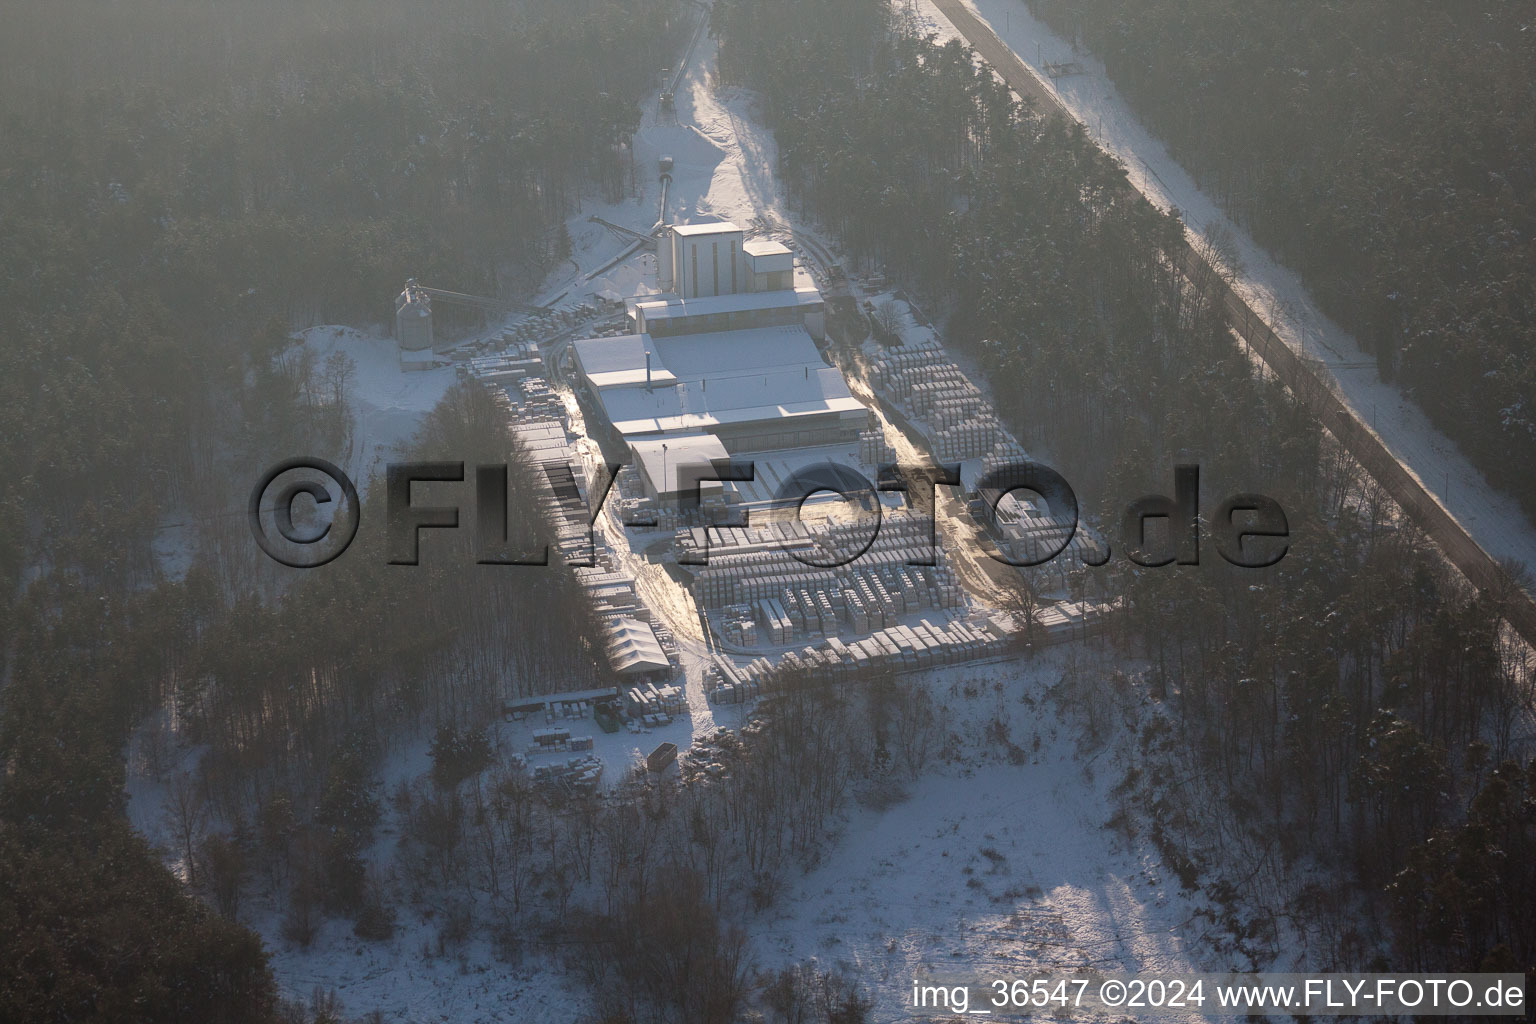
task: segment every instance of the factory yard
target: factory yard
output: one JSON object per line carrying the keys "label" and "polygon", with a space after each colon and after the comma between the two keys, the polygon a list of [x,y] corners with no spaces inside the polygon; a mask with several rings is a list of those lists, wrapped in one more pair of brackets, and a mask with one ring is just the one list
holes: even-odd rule
{"label": "factory yard", "polygon": [[[543,496],[559,528],[560,556],[586,587],[607,629],[615,685],[603,693],[549,694],[508,706],[496,738],[544,782],[603,791],[645,772],[645,759],[666,743],[682,751],[720,726],[739,728],[788,673],[906,673],[1010,663],[1026,633],[1036,647],[1081,637],[1096,627],[1113,603],[1087,600],[1077,570],[1101,563],[1102,540],[1084,523],[1073,528],[1033,494],[983,495],[979,479],[1028,455],[994,415],[985,392],[948,356],[935,329],[875,274],[851,278],[815,230],[792,224],[772,168],[774,139],[752,116],[751,97],[705,85],[713,43],[701,37],[670,101],[653,96],[633,146],[637,167],[657,168],[625,202],[593,205],[571,221],[573,270],[552,276],[537,301],[485,336],[445,346],[432,336],[431,302],[474,299],[410,283],[396,305],[402,379],[439,374],[446,362],[493,392],[524,455],[567,481]],[[832,344],[824,296],[851,299],[862,327]],[[910,472],[937,464],[959,465],[958,483],[929,487]],[[742,480],[718,471],[724,460],[752,468]],[[1019,617],[1023,592],[1032,594],[1033,625]],[[1046,563],[1021,571],[1002,559]],[[893,490],[892,464],[906,474]]]}
{"label": "factory yard", "polygon": [[[572,311],[529,316],[474,346],[459,370],[491,388],[530,458],[570,474],[571,493],[546,499],[560,522],[563,555],[594,564],[577,571],[609,628],[620,704],[634,683],[676,683],[683,715],[706,733],[723,704],[747,707],[771,693],[785,671],[912,671],[1005,657],[1025,631],[1037,644],[1071,638],[1092,629],[1108,606],[1086,600],[1074,571],[1101,562],[1102,543],[1089,527],[1062,521],[1037,495],[983,496],[979,480],[1028,455],[993,414],[987,397],[947,355],[935,330],[875,279],[848,278],[825,243],[787,223],[775,184],[764,175],[773,142],[742,108],[696,87],[641,129],[635,155],[662,168],[643,196],[572,224],[584,244],[574,275],[548,286]],[[850,298],[868,321],[860,337],[836,339],[860,350],[852,365],[833,365],[823,290]],[[936,487],[890,479],[890,465],[910,473],[935,464],[959,465],[959,481]],[[1029,628],[1014,613],[1023,591],[1032,592],[1036,623]],[[1022,573],[1000,559],[1046,563]]]}
{"label": "factory yard", "polygon": [[[454,371],[491,390],[522,453],[556,472],[544,501],[559,528],[557,561],[582,581],[607,629],[612,686],[508,700],[487,733],[498,763],[517,765],[535,787],[558,798],[614,795],[671,779],[728,772],[713,753],[723,732],[750,728],[759,704],[796,673],[848,681],[899,674],[932,691],[942,726],[928,768],[895,798],[857,811],[819,870],[795,882],[757,940],[763,956],[840,963],[894,987],[877,995],[876,1020],[901,1020],[895,981],[950,948],[999,965],[1188,965],[1173,928],[1196,908],[1170,886],[1144,842],[1105,848],[1105,793],[1128,753],[1111,745],[1096,775],[1079,764],[1076,731],[1047,712],[1047,692],[1072,663],[1073,641],[1096,627],[1113,605],[1083,598],[1073,572],[1093,559],[1102,541],[1084,525],[1058,557],[1025,574],[987,554],[1036,557],[1064,541],[1065,527],[1044,504],[1018,494],[988,513],[977,479],[1026,453],[993,414],[986,396],[946,354],[938,334],[877,278],[846,277],[827,243],[791,220],[774,179],[773,137],[752,118],[752,97],[707,86],[713,43],[703,37],[677,91],[675,115],[653,98],[635,142],[636,164],[670,170],[621,204],[594,204],[570,222],[574,269],[547,281],[538,312],[519,312],[480,338],[425,348],[432,296],[406,289],[398,308],[420,322],[400,327],[400,370],[375,365],[356,381],[361,408],[400,410],[399,396],[441,391]],[[414,1020],[427,1007],[451,1020],[580,1020],[589,1008],[563,984],[561,966],[539,953],[506,967],[491,943],[477,938],[447,957],[429,953],[441,922],[428,905],[404,911],[394,940],[366,944],[331,922],[306,950],[285,941],[275,894],[252,913],[285,991],[332,984],[349,1009],[384,1008],[384,1020]],[[847,296],[870,325],[846,368],[833,364],[822,295]],[[879,490],[883,466],[920,467],[958,462],[961,485]],[[422,782],[430,770],[427,735],[390,753],[383,792]],[[130,781],[137,827],[162,843],[164,788],[140,773]],[[1001,807],[1021,804],[1057,831],[1050,843],[986,823]],[[370,858],[388,878],[407,823],[387,808]],[[720,458],[753,465],[753,479],[694,482]],[[980,739],[998,718],[1017,723],[1008,744]],[[404,433],[396,414],[387,439],[362,439],[369,459]],[[1025,589],[1037,597],[1034,626],[1026,628],[1017,606]],[[1032,960],[1012,954],[1023,936],[1047,937]],[[622,465],[610,489],[605,465]]]}

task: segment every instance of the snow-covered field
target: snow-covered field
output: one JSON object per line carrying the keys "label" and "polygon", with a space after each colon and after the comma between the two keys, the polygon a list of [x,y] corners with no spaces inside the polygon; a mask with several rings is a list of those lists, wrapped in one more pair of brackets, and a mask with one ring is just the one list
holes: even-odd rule
{"label": "snow-covered field", "polygon": [[[1344,402],[1381,437],[1386,446],[1483,548],[1496,558],[1509,558],[1536,568],[1536,531],[1513,498],[1493,488],[1454,444],[1430,423],[1418,406],[1379,376],[1373,356],[1363,352],[1354,338],[1319,311],[1296,273],[1276,260],[1224,214],[1158,140],[1143,127],[1093,55],[1077,50],[1031,15],[1023,0],[963,0],[1062,102],[1104,149],[1122,162],[1133,185],[1162,209],[1178,208],[1192,239],[1218,228],[1234,241],[1239,264],[1235,288],[1293,350],[1319,363],[1333,379]],[[915,0],[917,22],[946,40],[959,35],[931,0]],[[1086,73],[1053,79],[1043,71],[1044,63],[1078,61]]]}

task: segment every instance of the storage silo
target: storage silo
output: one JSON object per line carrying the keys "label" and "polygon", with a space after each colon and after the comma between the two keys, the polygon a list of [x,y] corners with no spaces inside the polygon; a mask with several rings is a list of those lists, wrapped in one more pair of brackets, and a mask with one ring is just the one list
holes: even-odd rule
{"label": "storage silo", "polygon": [[433,361],[434,338],[430,296],[412,279],[408,280],[404,289],[397,298],[395,327],[402,366],[421,365],[431,365]]}

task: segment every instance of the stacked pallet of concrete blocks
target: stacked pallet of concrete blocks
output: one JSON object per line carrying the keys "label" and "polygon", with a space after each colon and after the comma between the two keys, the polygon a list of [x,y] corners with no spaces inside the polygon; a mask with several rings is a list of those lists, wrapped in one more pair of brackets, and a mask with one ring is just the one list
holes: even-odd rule
{"label": "stacked pallet of concrete blocks", "polygon": [[820,610],[810,588],[801,588],[796,593],[796,603],[801,613],[804,624],[803,630],[806,634],[814,636],[821,636],[825,634],[820,614]]}
{"label": "stacked pallet of concrete blocks", "polygon": [[589,754],[558,763],[534,765],[533,776],[536,782],[561,785],[568,788],[588,792],[595,791],[601,779],[603,768],[601,760],[594,755]]}
{"label": "stacked pallet of concrete blocks", "polygon": [[710,701],[714,703],[739,703],[761,697],[763,690],[761,671],[753,671],[751,665],[744,669],[739,668],[726,659],[718,659],[706,675],[706,685]]}
{"label": "stacked pallet of concrete blocks", "polygon": [[907,610],[905,601],[899,590],[893,592],[886,584],[886,580],[878,574],[873,574],[871,578],[871,585],[875,592],[876,601],[882,608],[886,608],[894,615],[904,615]]}
{"label": "stacked pallet of concrete blocks", "polygon": [[[824,591],[836,614],[842,614],[842,592],[859,580],[893,567],[923,562],[943,553],[931,550],[931,521],[910,516],[889,517],[877,538],[852,562],[832,569],[810,565],[769,544],[752,550],[732,549],[712,551],[709,564],[694,574],[694,596],[700,607],[711,610],[773,598],[782,601],[796,631],[829,629],[820,621],[824,610],[814,593]],[[820,546],[825,553],[845,554],[865,541],[860,524],[845,524],[822,530]],[[893,599],[887,582],[873,597],[882,604]],[[894,613],[904,614],[906,601],[902,601]]]}
{"label": "stacked pallet of concrete blocks", "polygon": [[790,620],[792,630],[797,635],[803,635],[806,630],[806,623],[803,610],[800,605],[799,596],[797,592],[786,587],[781,594],[780,601],[783,605]]}
{"label": "stacked pallet of concrete blocks", "polygon": [[859,434],[860,462],[867,466],[879,466],[894,462],[894,454],[882,430],[877,428],[864,431]]}
{"label": "stacked pallet of concrete blocks", "polygon": [[846,619],[851,629],[856,633],[867,633],[870,628],[868,615],[865,604],[859,593],[856,589],[848,589],[843,592]]}
{"label": "stacked pallet of concrete blocks", "polygon": [[937,430],[932,436],[935,456],[942,461],[951,462],[983,457],[1008,436],[995,416],[988,412],[974,419],[956,423],[946,428]]}
{"label": "stacked pallet of concrete blocks", "polygon": [[833,604],[829,592],[823,589],[818,589],[815,595],[820,615],[823,633],[830,635],[835,633],[841,618]]}
{"label": "stacked pallet of concrete blocks", "polygon": [[533,734],[534,743],[530,748],[531,752],[554,750],[562,750],[567,748],[571,738],[571,731],[567,728],[557,727],[535,730]]}
{"label": "stacked pallet of concrete blocks", "polygon": [[754,646],[758,641],[757,625],[753,606],[742,604],[733,604],[722,609],[718,621],[721,633],[727,642],[743,646]]}
{"label": "stacked pallet of concrete blocks", "polygon": [[686,700],[681,689],[677,686],[668,684],[659,687],[651,683],[630,688],[625,697],[627,711],[631,718],[646,720],[657,718],[668,718],[686,713]]}
{"label": "stacked pallet of concrete blocks", "polygon": [[544,378],[530,377],[518,381],[518,387],[522,397],[521,406],[523,419],[552,419],[562,421],[567,411],[558,394]]}
{"label": "stacked pallet of concrete blocks", "polygon": [[889,667],[901,670],[915,670],[998,654],[1002,648],[1002,640],[995,627],[956,620],[941,626],[923,618],[916,626],[898,624],[879,631],[867,638],[846,643],[829,641],[818,647],[795,653],[792,663],[801,666],[815,664],[856,669]]}
{"label": "stacked pallet of concrete blocks", "polygon": [[758,618],[762,625],[766,639],[772,644],[781,645],[789,642],[793,635],[793,626],[779,599],[770,597],[760,599],[757,603]]}

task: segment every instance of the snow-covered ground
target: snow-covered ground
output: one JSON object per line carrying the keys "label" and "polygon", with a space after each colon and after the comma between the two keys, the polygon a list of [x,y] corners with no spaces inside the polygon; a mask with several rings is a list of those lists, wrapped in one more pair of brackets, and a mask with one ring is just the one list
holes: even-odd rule
{"label": "snow-covered ground", "polygon": [[[1276,260],[1224,214],[1158,140],[1143,127],[1093,55],[1077,50],[1031,15],[1023,0],[963,0],[1087,129],[1090,135],[1125,166],[1132,184],[1163,210],[1177,207],[1193,240],[1208,230],[1221,230],[1234,241],[1239,262],[1236,289],[1294,351],[1319,362],[1336,383],[1342,399],[1434,497],[1494,558],[1509,558],[1536,567],[1536,530],[1513,498],[1491,486],[1452,441],[1435,428],[1417,405],[1380,377],[1373,357],[1362,351],[1354,338],[1319,311],[1296,273]],[[915,0],[916,20],[945,40],[959,35],[931,0]],[[1045,62],[1080,62],[1085,73],[1053,79],[1042,70]]]}
{"label": "snow-covered ground", "polygon": [[[306,329],[298,335],[313,361],[316,375],[323,375],[327,359],[339,353],[351,361],[345,392],[355,421],[351,449],[340,457],[341,467],[361,490],[366,490],[372,472],[390,460],[395,449],[412,438],[423,418],[438,402],[456,377],[452,367],[442,366],[427,370],[405,371],[400,368],[397,342],[381,330],[365,332],[348,326],[324,325]],[[175,580],[185,575],[206,537],[209,516],[233,521],[245,516],[244,504],[230,503],[223,507],[193,509],[181,506],[168,511],[159,524],[152,547],[161,573]],[[266,466],[254,463],[227,467],[232,476],[244,475],[253,481]],[[311,454],[287,451],[284,456]]]}
{"label": "snow-covered ground", "polygon": [[[567,983],[559,964],[535,953],[508,964],[485,935],[477,932],[461,944],[444,948],[438,944],[445,918],[441,908],[404,903],[399,906],[394,936],[386,941],[365,941],[355,936],[350,920],[325,919],[307,950],[282,938],[283,901],[269,898],[254,900],[245,922],[263,936],[280,989],[287,998],[307,999],[314,989],[335,990],[348,1019],[359,1019],[377,1010],[391,1023],[497,1024],[508,1020],[574,1021],[574,1008],[587,1006],[587,995]],[[379,789],[383,797],[431,772],[428,735],[410,738],[386,760]],[[397,814],[384,800],[385,810],[367,859],[385,877],[392,871],[401,829]]]}
{"label": "snow-covered ground", "polygon": [[[752,928],[764,965],[809,960],[857,978],[877,1000],[873,1021],[910,1020],[911,985],[917,977],[1008,978],[1035,972],[1078,970],[1184,972],[1201,970],[1207,901],[1182,889],[1144,839],[1130,841],[1107,826],[1117,804],[1110,791],[1123,779],[1130,754],[1119,735],[1085,757],[1078,749],[1078,729],[1058,717],[1044,691],[1062,677],[1062,654],[1014,665],[948,669],[932,676],[930,684],[947,732],[963,737],[959,763],[929,770],[909,787],[907,799],[891,808],[855,811],[829,861],[799,880],[774,911]],[[1026,753],[1024,763],[1014,764],[982,736],[995,716],[1008,721],[1011,741]]]}
{"label": "snow-covered ground", "polygon": [[347,391],[354,417],[354,445],[344,468],[362,488],[372,470],[390,459],[395,449],[412,438],[424,415],[435,407],[455,379],[454,370],[446,365],[426,370],[401,370],[396,341],[383,333],[366,333],[344,326],[317,326],[300,333],[305,345],[314,353],[316,367],[321,367],[332,354],[341,353],[351,360],[353,368]]}

